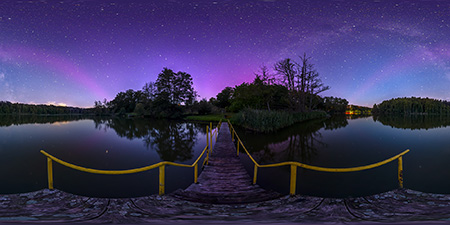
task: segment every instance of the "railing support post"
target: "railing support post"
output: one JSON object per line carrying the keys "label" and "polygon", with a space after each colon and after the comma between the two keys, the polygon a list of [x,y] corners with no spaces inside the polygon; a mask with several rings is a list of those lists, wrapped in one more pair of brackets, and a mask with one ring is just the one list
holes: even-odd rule
{"label": "railing support post", "polygon": [[204,164],[205,164],[205,161],[207,166],[209,162],[209,155],[211,147],[209,143],[209,128],[210,127],[206,126],[206,130],[207,144],[207,149],[206,156]]}
{"label": "railing support post", "polygon": [[295,165],[291,165],[291,169],[290,186],[290,194],[291,196],[295,195],[296,189],[296,184],[297,170],[297,166]]}
{"label": "railing support post", "polygon": [[164,195],[165,191],[165,165],[161,165],[160,167],[159,165],[159,196]]}
{"label": "railing support post", "polygon": [[206,142],[206,146],[210,147],[209,146],[209,128],[210,127],[206,126],[206,140],[207,138]]}
{"label": "railing support post", "polygon": [[239,147],[241,143],[239,139],[237,142],[237,156],[239,156]]}
{"label": "railing support post", "polygon": [[194,169],[194,183],[198,183],[198,164],[199,163],[195,164]]}
{"label": "railing support post", "polygon": [[47,161],[48,177],[48,189],[53,190],[54,186],[53,188],[53,177],[52,160],[48,157],[47,156]]}
{"label": "railing support post", "polygon": [[398,176],[399,188],[403,188],[403,162],[402,157],[399,157],[398,160]]}
{"label": "railing support post", "polygon": [[212,122],[210,122],[210,151],[212,151],[212,141],[213,137],[212,128]]}
{"label": "railing support post", "polygon": [[232,142],[234,142],[234,129],[231,131],[232,135]]}
{"label": "railing support post", "polygon": [[255,163],[254,167],[254,171],[253,184],[256,184],[257,178],[258,167]]}

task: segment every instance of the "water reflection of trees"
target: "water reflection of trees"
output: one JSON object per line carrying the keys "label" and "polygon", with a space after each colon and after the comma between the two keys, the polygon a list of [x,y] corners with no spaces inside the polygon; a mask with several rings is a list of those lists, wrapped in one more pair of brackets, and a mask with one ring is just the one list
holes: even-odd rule
{"label": "water reflection of trees", "polygon": [[203,126],[195,123],[183,123],[165,120],[152,120],[136,118],[137,119],[125,119],[114,118],[110,119],[100,119],[94,120],[97,129],[102,129],[109,128],[114,129],[118,136],[127,138],[131,140],[137,138],[143,140],[144,144],[148,149],[152,149],[156,151],[161,159],[165,161],[185,161],[193,158],[193,148],[197,140],[197,134],[200,132],[206,132],[202,130]]}
{"label": "water reflection of trees", "polygon": [[72,115],[48,115],[50,116],[42,115],[0,115],[0,127],[6,127],[14,125],[31,124],[51,124],[59,122],[62,122],[75,121],[84,119],[88,118],[86,116]]}
{"label": "water reflection of trees", "polygon": [[323,135],[318,131],[323,128],[326,130],[332,130],[344,127],[348,125],[347,118],[344,116],[340,117],[333,117],[328,119],[316,120],[298,124],[271,134],[250,133],[243,130],[238,131],[243,134],[242,137],[244,143],[248,143],[247,147],[252,154],[261,164],[288,161],[294,161],[308,163],[317,155],[320,148],[326,147],[326,143],[321,141]]}
{"label": "water reflection of trees", "polygon": [[374,115],[373,118],[374,122],[378,121],[384,125],[390,126],[394,128],[409,129],[413,130],[420,129],[430,129],[443,127],[450,126],[450,116],[428,115]]}

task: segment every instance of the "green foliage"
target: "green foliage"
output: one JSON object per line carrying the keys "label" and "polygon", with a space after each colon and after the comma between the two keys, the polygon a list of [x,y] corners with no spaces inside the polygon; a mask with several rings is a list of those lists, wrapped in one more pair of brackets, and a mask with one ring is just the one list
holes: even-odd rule
{"label": "green foliage", "polygon": [[125,92],[119,92],[116,96],[112,101],[108,103],[110,111],[114,113],[129,113],[134,112],[136,105],[137,104],[144,101],[144,97],[145,97],[142,91],[135,91],[131,89],[130,89]]}
{"label": "green foliage", "polygon": [[184,119],[188,120],[199,121],[211,122],[211,121],[215,122],[219,122],[220,120],[224,121],[224,115],[220,114],[216,114],[212,115],[204,115],[188,116]]}
{"label": "green foliage", "polygon": [[259,110],[247,108],[238,113],[232,117],[232,121],[237,124],[242,126],[248,129],[260,132],[271,132],[292,125],[292,124],[312,119],[323,118],[327,116],[326,112],[320,111],[304,112],[300,112],[294,113],[286,111],[275,111]]}
{"label": "green foliage", "polygon": [[206,99],[202,99],[198,104],[198,113],[199,115],[203,115],[210,114],[212,111],[212,106],[208,101],[207,103]]}
{"label": "green foliage", "polygon": [[165,68],[158,76],[157,80],[155,84],[157,88],[156,97],[163,100],[172,103],[170,104],[181,105],[179,104],[188,105],[193,104],[196,96],[196,93],[193,88],[193,83],[191,75],[182,71],[175,73],[171,69]]}
{"label": "green foliage", "polygon": [[348,105],[346,112],[346,114],[351,115],[371,115],[372,109],[368,107],[353,105]]}
{"label": "green foliage", "polygon": [[270,85],[263,81],[257,76],[253,82],[249,84],[247,83],[243,83],[240,85],[235,87],[233,96],[231,100],[231,104],[229,110],[233,112],[237,112],[245,108],[276,110],[286,109],[289,108],[289,92],[287,88],[281,85],[274,84]]}
{"label": "green foliage", "polygon": [[178,105],[172,104],[170,102],[163,99],[157,97],[152,103],[152,108],[151,113],[150,111],[152,117],[161,118],[169,118],[174,119],[181,118],[183,113],[183,111],[182,106]]}
{"label": "green foliage", "polygon": [[332,114],[339,113],[345,113],[347,109],[348,103],[349,102],[345,99],[334,97],[327,97],[323,98],[323,101],[319,108],[324,110],[328,113]]}
{"label": "green foliage", "polygon": [[107,109],[113,113],[118,115],[122,115],[132,113],[142,116],[143,115],[159,118],[181,118],[183,114],[183,110],[194,103],[196,93],[193,88],[193,82],[190,74],[183,72],[178,72],[176,73],[170,69],[164,68],[158,76],[156,82],[150,82],[145,84],[142,90],[135,91],[131,89],[117,94],[115,98],[111,101],[102,105],[100,102],[95,101],[95,112],[101,112],[103,105],[107,105]]}
{"label": "green foliage", "polygon": [[134,113],[139,116],[143,116],[145,113],[144,105],[142,103],[138,103],[137,105],[136,103],[136,106],[134,110]]}
{"label": "green foliage", "polygon": [[231,99],[233,95],[234,89],[231,87],[225,87],[221,92],[217,94],[215,102],[216,107],[225,108],[231,105]]}
{"label": "green foliage", "polygon": [[387,114],[410,115],[418,114],[421,115],[450,115],[450,103],[446,101],[439,100],[426,98],[420,98],[412,97],[408,98],[404,97],[405,98],[397,98],[385,101],[378,105],[374,105],[372,112],[374,114]]}

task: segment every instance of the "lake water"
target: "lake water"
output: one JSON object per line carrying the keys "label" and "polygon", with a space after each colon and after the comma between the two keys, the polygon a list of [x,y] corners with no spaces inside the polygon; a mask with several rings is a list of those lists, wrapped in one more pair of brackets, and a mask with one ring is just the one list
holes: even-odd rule
{"label": "lake water", "polygon": [[[136,119],[112,119],[65,117],[11,117],[1,116],[0,121],[0,176],[1,182],[0,194],[29,192],[42,189],[47,187],[47,172],[46,157],[38,152],[42,149],[61,159],[74,164],[95,169],[116,170],[128,169],[141,167],[162,161],[169,161],[192,164],[206,145],[205,124],[158,120]],[[353,119],[342,117],[297,124],[273,134],[258,134],[236,128],[245,145],[260,164],[266,164],[287,161],[296,161],[312,165],[327,167],[351,167],[371,164],[391,157],[407,149],[412,150],[403,157],[404,169],[404,188],[433,193],[450,193],[450,144],[449,120],[445,118],[418,116],[417,117],[377,118],[370,117]],[[365,171],[338,174],[298,169],[297,193],[306,195],[335,197],[364,196],[398,188],[397,173],[397,160],[381,167]],[[131,175],[97,175],[76,171],[54,163],[54,187],[67,192],[83,195],[99,197],[130,197],[150,195],[158,193],[158,169]],[[258,172],[258,182],[262,187],[272,189],[287,194],[289,190],[289,180],[290,168],[286,166],[277,168],[261,168]],[[166,193],[189,186],[193,180],[193,169],[168,166],[166,170]],[[241,154],[241,158],[249,172],[253,172],[253,166],[245,155]]]}

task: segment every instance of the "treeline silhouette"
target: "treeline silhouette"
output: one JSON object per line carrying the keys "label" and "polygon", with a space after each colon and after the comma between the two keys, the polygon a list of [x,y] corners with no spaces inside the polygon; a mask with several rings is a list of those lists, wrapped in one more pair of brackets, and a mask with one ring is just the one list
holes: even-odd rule
{"label": "treeline silhouette", "polygon": [[372,112],[374,114],[386,114],[409,115],[450,115],[450,102],[439,100],[427,98],[407,97],[402,98],[397,98],[389,100],[384,101],[378,105],[376,103],[373,107]]}

